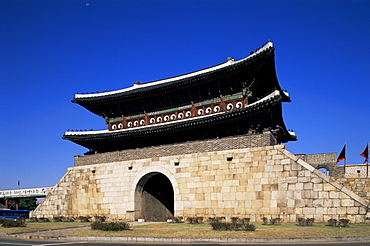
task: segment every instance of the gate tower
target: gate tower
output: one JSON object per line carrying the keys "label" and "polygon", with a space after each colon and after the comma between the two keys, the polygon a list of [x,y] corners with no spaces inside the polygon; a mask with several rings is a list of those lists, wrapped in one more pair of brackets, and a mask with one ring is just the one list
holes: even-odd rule
{"label": "gate tower", "polygon": [[296,140],[294,133],[287,130],[282,117],[282,102],[290,102],[289,94],[281,89],[275,72],[274,49],[272,42],[268,42],[262,47],[243,59],[237,60],[230,58],[224,63],[198,71],[162,80],[145,83],[136,82],[133,86],[124,89],[107,92],[90,94],[76,94],[72,102],[76,103],[104,119],[108,126],[108,130],[80,132],[76,131],[67,131],[63,138],[90,149],[87,154],[108,152],[201,140],[217,139],[225,137],[258,134],[265,132],[270,132],[274,138],[274,144],[278,144]]}

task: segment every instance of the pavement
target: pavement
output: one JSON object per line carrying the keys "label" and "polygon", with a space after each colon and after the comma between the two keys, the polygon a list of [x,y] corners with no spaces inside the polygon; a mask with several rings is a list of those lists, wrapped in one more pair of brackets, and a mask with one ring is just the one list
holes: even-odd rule
{"label": "pavement", "polygon": [[[31,231],[19,233],[14,233],[2,234],[8,237],[13,237],[23,239],[38,239],[72,241],[104,242],[118,242],[122,243],[126,242],[135,243],[133,242],[162,243],[291,243],[314,242],[341,242],[370,241],[370,236],[360,237],[333,237],[311,238],[167,238],[145,237],[82,237],[68,236],[68,234],[79,231],[89,230],[91,226],[80,226],[76,227],[60,228],[55,229],[38,231]],[[131,226],[148,224],[157,222],[129,222]]]}

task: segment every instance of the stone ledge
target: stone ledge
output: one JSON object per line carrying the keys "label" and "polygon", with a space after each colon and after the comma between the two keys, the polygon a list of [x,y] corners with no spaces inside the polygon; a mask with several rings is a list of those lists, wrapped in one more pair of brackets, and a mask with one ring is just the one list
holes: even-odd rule
{"label": "stone ledge", "polygon": [[[318,242],[338,242],[361,241],[370,241],[370,236],[338,237],[307,238],[158,238],[150,237],[146,238],[140,237],[112,237],[108,238],[98,237],[71,237],[65,236],[56,238],[59,240],[72,241],[107,242],[142,242],[165,243],[285,243]],[[56,239],[55,237],[50,239]]]}

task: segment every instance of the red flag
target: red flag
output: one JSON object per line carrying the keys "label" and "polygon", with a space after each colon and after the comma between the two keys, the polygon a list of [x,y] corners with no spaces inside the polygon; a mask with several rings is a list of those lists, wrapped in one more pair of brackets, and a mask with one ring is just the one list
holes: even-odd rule
{"label": "red flag", "polygon": [[368,161],[369,156],[368,153],[368,144],[364,150],[360,155],[361,156],[365,157],[365,161],[363,163],[369,162]]}
{"label": "red flag", "polygon": [[344,146],[338,157],[336,162],[338,163],[340,161],[346,159],[346,152],[345,154],[346,150],[346,145],[344,145]]}

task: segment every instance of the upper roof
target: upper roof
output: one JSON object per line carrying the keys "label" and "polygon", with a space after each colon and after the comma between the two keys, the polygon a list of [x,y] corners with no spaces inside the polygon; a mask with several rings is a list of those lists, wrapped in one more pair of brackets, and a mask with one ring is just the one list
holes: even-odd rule
{"label": "upper roof", "polygon": [[207,68],[182,75],[160,80],[144,83],[134,83],[134,85],[130,87],[118,90],[107,92],[98,93],[90,94],[75,94],[75,98],[72,101],[77,103],[83,101],[103,99],[102,100],[110,98],[113,96],[120,96],[127,95],[139,91],[144,91],[152,89],[154,87],[163,86],[164,84],[171,83],[181,80],[190,78],[196,76],[203,75],[207,73],[212,72],[230,66],[234,66],[251,59],[256,56],[265,51],[273,47],[273,43],[270,41],[263,46],[254,53],[250,55],[245,58],[235,61],[234,59],[230,59],[226,62],[222,63],[218,65]]}
{"label": "upper roof", "polygon": [[[214,98],[223,95],[234,94],[233,90],[241,91],[242,88],[252,84],[257,77],[269,76],[269,79],[260,79],[267,85],[262,85],[266,89],[254,91],[255,101],[276,89],[282,91],[276,77],[274,59],[274,48],[272,42],[267,42],[264,46],[245,58],[238,60],[229,59],[228,61],[218,65],[186,74],[161,80],[145,83],[137,83],[130,87],[123,89],[107,92],[91,94],[76,94],[72,102],[79,104],[95,114],[105,118],[132,115],[180,105],[190,104],[197,101]],[[283,97],[283,101],[290,101],[289,96],[284,93]],[[210,88],[217,87],[217,91],[209,93]],[[179,94],[184,94],[184,89],[189,90],[188,94],[179,96]],[[198,94],[202,94],[201,99]],[[233,85],[238,82],[237,86]],[[235,88],[230,90],[230,87]]]}

